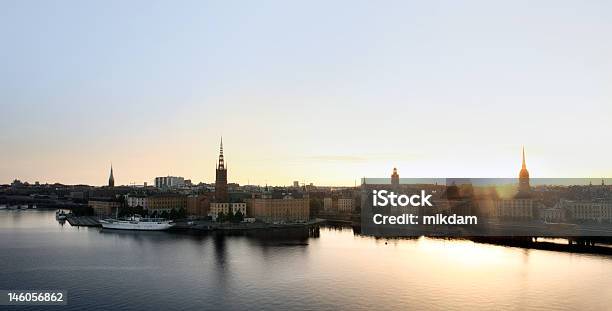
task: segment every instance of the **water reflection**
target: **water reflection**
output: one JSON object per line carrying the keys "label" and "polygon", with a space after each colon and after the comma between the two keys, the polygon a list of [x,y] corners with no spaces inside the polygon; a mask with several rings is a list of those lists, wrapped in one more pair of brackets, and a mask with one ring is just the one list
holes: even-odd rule
{"label": "water reflection", "polygon": [[307,230],[254,231],[227,235],[217,233],[194,235],[166,232],[136,232],[62,226],[57,223],[52,212],[28,211],[20,213],[0,213],[0,288],[62,288],[68,290],[70,299],[68,310],[107,310],[121,307],[139,310],[146,309],[189,310],[214,309],[343,309],[362,310],[375,308],[384,310],[407,309],[584,309],[607,310],[612,296],[612,257],[607,256],[564,253],[481,244],[466,240],[420,238],[416,239],[377,239],[361,235],[352,228],[344,226],[330,226],[311,231]]}

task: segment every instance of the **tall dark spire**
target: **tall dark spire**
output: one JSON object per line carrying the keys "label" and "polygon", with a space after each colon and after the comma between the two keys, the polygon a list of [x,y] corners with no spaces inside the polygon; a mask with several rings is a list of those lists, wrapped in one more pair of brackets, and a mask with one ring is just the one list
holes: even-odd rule
{"label": "tall dark spire", "polygon": [[223,153],[223,141],[221,136],[220,148],[220,152],[217,167],[217,169],[222,170],[226,169],[225,168],[224,158]]}
{"label": "tall dark spire", "polygon": [[113,169],[112,164],[111,162],[110,174],[108,184],[109,187],[114,187],[114,182]]}
{"label": "tall dark spire", "polygon": [[223,142],[221,136],[220,150],[219,157],[216,170],[215,193],[215,198],[217,202],[229,202],[227,180],[227,169],[225,165],[223,151]]}

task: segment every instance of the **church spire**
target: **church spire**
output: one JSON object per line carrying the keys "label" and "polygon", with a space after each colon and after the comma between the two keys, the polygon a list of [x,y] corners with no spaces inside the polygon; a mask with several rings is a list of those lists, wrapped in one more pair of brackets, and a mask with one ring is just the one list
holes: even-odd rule
{"label": "church spire", "polygon": [[220,147],[220,151],[218,163],[217,168],[218,169],[222,170],[225,169],[225,166],[223,152],[223,144],[222,137],[221,135]]}
{"label": "church spire", "polygon": [[526,169],[525,154],[525,150],[523,145],[522,152],[522,169]]}
{"label": "church spire", "polygon": [[524,146],[523,145],[522,152],[522,167],[519,173],[519,193],[522,195],[526,195],[530,192],[530,188],[529,173],[526,167],[525,152]]}
{"label": "church spire", "polygon": [[221,137],[219,158],[216,171],[215,190],[215,198],[216,202],[220,202],[225,203],[229,202],[228,190],[227,181],[227,169],[225,165],[223,151],[223,142]]}
{"label": "church spire", "polygon": [[113,168],[112,164],[111,162],[110,174],[108,184],[109,187],[114,187],[114,183]]}

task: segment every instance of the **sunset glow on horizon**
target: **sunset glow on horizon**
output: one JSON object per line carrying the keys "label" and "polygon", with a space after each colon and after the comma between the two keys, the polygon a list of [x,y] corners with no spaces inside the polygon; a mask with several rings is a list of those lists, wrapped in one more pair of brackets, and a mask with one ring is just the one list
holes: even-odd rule
{"label": "sunset glow on horizon", "polygon": [[5,38],[0,56],[0,112],[0,185],[16,179],[29,182],[104,185],[112,162],[117,185],[152,183],[155,176],[182,176],[195,182],[213,183],[221,135],[228,168],[228,181],[241,184],[288,185],[294,181],[333,186],[352,186],[363,177],[388,177],[396,166],[401,177],[516,177],[521,167],[521,149],[524,145],[531,177],[612,177],[612,132],[609,128],[612,123],[612,41],[607,39],[612,31],[612,3],[559,1],[491,3],[483,0],[463,3],[394,1],[382,3],[349,1],[288,3],[281,1],[243,2],[239,5],[210,1],[161,2],[141,1],[78,2],[0,2],[0,35]]}

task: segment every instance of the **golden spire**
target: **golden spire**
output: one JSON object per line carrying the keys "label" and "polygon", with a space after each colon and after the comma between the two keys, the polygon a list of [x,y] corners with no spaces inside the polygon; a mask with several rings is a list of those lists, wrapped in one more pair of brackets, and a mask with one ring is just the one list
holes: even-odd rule
{"label": "golden spire", "polygon": [[529,177],[529,173],[526,167],[525,152],[524,146],[523,145],[522,152],[522,167],[519,174],[519,177],[522,178],[528,179]]}
{"label": "golden spire", "polygon": [[522,152],[522,169],[526,169],[525,154],[525,150],[523,145]]}

